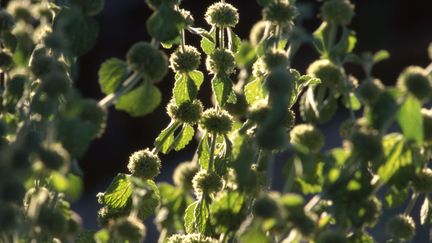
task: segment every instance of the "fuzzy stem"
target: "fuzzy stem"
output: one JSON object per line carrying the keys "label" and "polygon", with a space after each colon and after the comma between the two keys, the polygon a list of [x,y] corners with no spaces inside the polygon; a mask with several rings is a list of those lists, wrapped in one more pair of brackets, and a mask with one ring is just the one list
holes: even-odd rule
{"label": "fuzzy stem", "polygon": [[142,77],[142,73],[134,73],[134,74],[130,76],[127,80],[125,80],[119,90],[112,94],[110,94],[105,97],[101,100],[99,101],[98,105],[104,108],[107,108],[113,104],[119,97],[133,88],[140,81]]}
{"label": "fuzzy stem", "polygon": [[210,151],[210,156],[208,168],[208,172],[211,172],[213,168],[214,160],[214,156],[216,145],[217,136],[215,132],[214,134],[213,132],[212,137]]}
{"label": "fuzzy stem", "polygon": [[416,202],[417,202],[417,200],[419,196],[419,194],[415,192],[414,192],[411,197],[411,199],[408,204],[404,211],[404,214],[409,215],[414,207]]}

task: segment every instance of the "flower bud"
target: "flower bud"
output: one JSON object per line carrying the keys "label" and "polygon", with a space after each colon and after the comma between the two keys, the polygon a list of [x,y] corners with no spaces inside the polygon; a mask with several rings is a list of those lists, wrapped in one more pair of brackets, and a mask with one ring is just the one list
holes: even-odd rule
{"label": "flower bud", "polygon": [[322,5],[321,10],[322,17],[324,21],[330,22],[335,24],[344,26],[349,24],[351,21],[354,15],[354,5],[349,2],[351,1],[347,0],[328,0]]}
{"label": "flower bud", "polygon": [[290,97],[293,90],[295,86],[295,76],[287,70],[284,68],[279,68],[270,72],[265,81],[265,84],[269,91],[272,92],[284,94],[288,97]]}
{"label": "flower bud", "polygon": [[0,71],[5,72],[11,68],[12,68],[13,62],[12,56],[2,51],[0,53]]}
{"label": "flower bud", "polygon": [[306,149],[311,152],[315,153],[319,152],[324,145],[324,137],[320,130],[312,125],[308,124],[301,124],[296,126],[291,130],[290,135],[291,139],[291,143],[296,146],[299,146]]}
{"label": "flower bud", "polygon": [[387,222],[386,228],[388,233],[393,239],[398,240],[410,240],[414,237],[415,233],[415,229],[416,227],[414,222],[410,215],[406,215],[400,214],[396,216],[395,216]]}
{"label": "flower bud", "polygon": [[263,10],[263,18],[268,21],[272,22],[278,25],[284,26],[291,25],[293,21],[297,14],[297,10],[294,4],[289,1],[276,1],[276,2],[268,4]]}
{"label": "flower bud", "polygon": [[184,123],[192,124],[196,124],[200,119],[202,115],[203,109],[202,103],[198,100],[190,101],[186,101],[178,105],[175,102],[175,100],[171,100],[167,107],[167,111],[170,117],[175,120]]}
{"label": "flower bud", "polygon": [[195,163],[191,162],[183,162],[178,165],[175,170],[173,174],[173,180],[175,185],[182,188],[186,190],[188,190],[192,189],[192,181],[194,177],[197,173],[199,169],[197,165]]}
{"label": "flower bud", "polygon": [[226,111],[222,110],[217,110],[213,108],[206,110],[203,114],[200,123],[201,127],[211,134],[215,133],[218,134],[226,134],[230,132],[232,128],[233,122],[233,118]]}
{"label": "flower bud", "polygon": [[429,99],[432,93],[432,82],[427,76],[424,69],[420,67],[416,66],[410,66],[403,71],[399,77],[397,81],[397,85],[401,90],[409,92],[417,98],[422,101]]}
{"label": "flower bud", "polygon": [[307,70],[307,74],[320,79],[324,85],[331,87],[336,87],[343,81],[343,77],[344,75],[341,69],[326,59],[322,59],[314,62],[309,66]]}
{"label": "flower bud", "polygon": [[263,195],[255,200],[253,207],[253,214],[264,219],[272,218],[277,216],[279,211],[279,209],[276,199],[268,195]]}
{"label": "flower bud", "polygon": [[380,95],[384,90],[384,86],[379,79],[370,79],[372,80],[367,80],[361,83],[357,90],[357,94],[362,102],[368,105],[373,105],[378,99]]}
{"label": "flower bud", "polygon": [[146,233],[146,229],[145,226],[139,219],[130,217],[123,217],[115,220],[114,224],[113,224],[111,229],[114,235],[117,240],[132,242],[142,242],[145,237]]}
{"label": "flower bud", "polygon": [[69,89],[71,85],[71,81],[68,76],[64,72],[58,71],[53,71],[55,72],[50,72],[41,77],[42,85],[42,90],[49,96],[55,98],[53,97],[57,97],[60,95],[66,94]]}
{"label": "flower bud", "polygon": [[286,129],[282,127],[276,127],[272,125],[265,124],[258,129],[256,137],[257,137],[257,142],[259,146],[265,149],[271,150],[280,149],[284,147],[287,143],[287,138]]}
{"label": "flower bud", "polygon": [[0,10],[0,33],[2,33],[4,31],[9,31],[13,28],[14,24],[14,20],[12,16],[8,12],[4,10]]}
{"label": "flower bud", "polygon": [[178,48],[170,57],[170,66],[173,70],[175,72],[187,73],[197,69],[199,66],[201,57],[200,54],[196,48],[192,46],[185,46],[183,51],[183,48]]}
{"label": "flower bud", "polygon": [[350,139],[353,145],[354,153],[358,155],[361,159],[367,161],[374,160],[380,158],[383,154],[383,147],[381,142],[381,138],[376,131],[368,131],[364,129],[360,129],[351,135]]}
{"label": "flower bud", "polygon": [[205,19],[207,23],[213,26],[220,28],[232,27],[236,26],[239,20],[239,15],[237,10],[233,5],[226,3],[218,2],[213,4],[207,9],[207,10],[205,14]]}
{"label": "flower bud", "polygon": [[428,193],[432,192],[432,170],[428,168],[423,168],[421,171],[416,174],[413,180],[413,187],[417,193]]}
{"label": "flower bud", "polygon": [[67,220],[65,216],[66,215],[63,215],[62,211],[56,208],[53,209],[53,208],[48,205],[43,205],[40,211],[39,216],[37,220],[37,224],[45,231],[55,237],[57,237],[61,236],[66,232],[67,228]]}
{"label": "flower bud", "polygon": [[139,151],[132,154],[129,159],[128,168],[132,175],[144,179],[152,179],[158,175],[159,175],[161,166],[161,161],[158,156],[147,149]]}
{"label": "flower bud", "polygon": [[263,57],[263,60],[268,71],[273,70],[279,68],[286,68],[288,65],[288,57],[284,51],[280,50],[275,50],[267,52]]}
{"label": "flower bud", "polygon": [[144,77],[149,80],[153,82],[159,81],[166,75],[168,66],[166,57],[164,53],[148,43],[140,42],[133,45],[127,54],[127,61],[133,70],[137,72],[143,72]]}
{"label": "flower bud", "polygon": [[48,148],[44,148],[39,151],[39,158],[45,167],[52,170],[58,170],[62,168],[69,160],[69,155],[66,150],[64,150],[62,146],[59,144],[55,144],[57,145],[53,145]]}
{"label": "flower bud", "polygon": [[207,69],[210,73],[217,74],[229,74],[233,73],[236,66],[235,59],[233,53],[230,51],[225,49],[221,49],[217,48],[212,54],[207,57],[206,64]]}
{"label": "flower bud", "polygon": [[203,194],[210,194],[215,193],[221,190],[223,185],[223,181],[222,181],[221,177],[214,172],[209,172],[205,170],[200,170],[194,177],[192,183],[193,181],[193,187],[197,196],[199,196]]}
{"label": "flower bud", "polygon": [[319,243],[348,243],[347,237],[346,237],[344,233],[340,232],[336,232],[327,230],[319,234],[318,238],[316,242]]}

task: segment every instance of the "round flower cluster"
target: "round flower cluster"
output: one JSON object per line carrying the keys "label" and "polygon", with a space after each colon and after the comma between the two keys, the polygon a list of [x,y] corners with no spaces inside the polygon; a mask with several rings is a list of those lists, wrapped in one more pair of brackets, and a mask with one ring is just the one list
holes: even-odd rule
{"label": "round flower cluster", "polygon": [[233,73],[236,65],[234,55],[231,51],[225,49],[221,49],[217,48],[212,54],[207,57],[206,61],[206,65],[207,69],[210,73],[219,74],[229,74]]}
{"label": "round flower cluster", "polygon": [[176,72],[187,73],[197,69],[200,63],[201,56],[197,49],[195,47],[186,45],[183,51],[183,48],[178,48],[170,57],[170,67]]}
{"label": "round flower cluster", "polygon": [[379,79],[370,79],[372,80],[367,80],[360,84],[360,85],[357,90],[357,94],[362,102],[368,105],[373,105],[378,99],[382,92],[383,92],[385,87]]}
{"label": "round flower cluster", "polygon": [[233,27],[238,24],[239,19],[239,15],[237,10],[233,5],[226,3],[219,2],[212,4],[207,10],[205,14],[205,19],[208,23],[209,24],[215,26],[219,28]]}
{"label": "round flower cluster", "polygon": [[194,177],[192,183],[193,181],[193,187],[196,195],[199,196],[203,194],[209,194],[217,192],[221,190],[223,185],[223,181],[222,181],[221,177],[214,172],[209,172],[205,170],[200,170]]}
{"label": "round flower cluster", "polygon": [[260,197],[255,200],[253,207],[253,214],[257,216],[265,219],[274,217],[278,214],[279,208],[277,201],[273,198],[269,196],[265,195]]}
{"label": "round flower cluster", "polygon": [[127,54],[127,61],[130,66],[134,71],[138,72],[142,72],[145,78],[153,82],[159,81],[166,75],[168,68],[167,59],[164,53],[148,43],[140,42],[133,45]]}
{"label": "round flower cluster", "polygon": [[200,119],[203,111],[203,107],[201,102],[198,100],[190,101],[186,101],[177,106],[176,102],[173,100],[171,100],[167,107],[167,111],[170,117],[175,120],[184,123],[192,124],[196,124]]}
{"label": "round flower cluster", "polygon": [[324,144],[324,137],[320,130],[314,126],[309,124],[301,124],[296,126],[292,129],[290,133],[291,141],[292,144],[298,146],[305,148],[314,153],[319,152],[323,146]]}
{"label": "round flower cluster", "polygon": [[146,234],[146,230],[145,226],[139,219],[131,217],[123,217],[115,220],[113,225],[111,226],[111,230],[116,239],[124,241],[125,240],[129,242],[140,242],[144,239]]}
{"label": "round flower cluster", "polygon": [[401,214],[394,217],[388,221],[387,225],[386,226],[388,234],[394,239],[397,240],[410,240],[414,237],[415,233],[415,229],[416,227],[414,221],[411,217],[411,216]]}
{"label": "round flower cluster", "polygon": [[205,130],[211,134],[215,133],[216,134],[226,134],[230,132],[232,128],[233,123],[233,119],[231,115],[227,112],[223,110],[218,110],[216,109],[212,108],[207,110],[203,113],[200,123],[202,128],[206,129]]}
{"label": "round flower cluster", "polygon": [[325,21],[337,24],[338,25],[344,25],[342,26],[348,25],[351,21],[354,15],[354,5],[349,2],[351,1],[347,0],[328,0],[322,5],[321,10],[322,17]]}
{"label": "round flower cluster", "polygon": [[270,72],[265,81],[266,86],[270,92],[286,94],[289,98],[290,97],[293,89],[294,89],[295,85],[295,78],[293,74],[289,72],[286,68],[278,68]]}
{"label": "round flower cluster", "polygon": [[432,81],[428,77],[423,68],[416,66],[410,66],[403,71],[399,77],[397,81],[397,85],[401,90],[409,92],[417,98],[422,101],[429,99],[432,94]]}
{"label": "round flower cluster", "polygon": [[354,151],[362,160],[368,161],[372,161],[382,156],[383,152],[383,147],[381,142],[381,138],[376,131],[371,131],[364,129],[360,129],[352,133],[350,140],[352,143]]}
{"label": "round flower cluster", "polygon": [[324,85],[331,87],[336,87],[342,82],[344,74],[343,73],[341,69],[326,59],[322,59],[314,62],[309,66],[307,70],[307,74],[320,79]]}
{"label": "round flower cluster", "polygon": [[148,149],[138,151],[134,153],[130,156],[128,165],[128,169],[132,174],[134,176],[145,179],[152,179],[158,175],[159,175],[161,166],[161,161],[157,155],[153,153]]}
{"label": "round flower cluster", "polygon": [[64,72],[58,71],[53,71],[55,72],[50,72],[41,77],[42,85],[42,89],[48,96],[52,97],[56,97],[60,95],[66,94],[69,89],[71,85],[71,81],[68,76]]}
{"label": "round flower cluster", "polygon": [[263,10],[263,16],[265,20],[269,21],[278,25],[285,26],[291,25],[293,21],[297,14],[297,10],[294,4],[293,4],[288,1],[277,1],[275,2],[270,4],[266,6]]}
{"label": "round flower cluster", "polygon": [[173,180],[175,185],[182,188],[186,190],[190,190],[192,187],[192,181],[194,177],[197,173],[199,169],[198,170],[198,166],[195,163],[191,162],[187,161],[189,162],[184,162],[178,165],[173,174]]}

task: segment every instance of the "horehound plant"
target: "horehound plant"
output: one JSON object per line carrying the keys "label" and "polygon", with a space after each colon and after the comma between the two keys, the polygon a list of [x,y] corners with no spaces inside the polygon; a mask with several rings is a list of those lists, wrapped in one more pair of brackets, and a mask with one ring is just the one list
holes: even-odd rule
{"label": "horehound plant", "polygon": [[[310,35],[301,25],[305,17],[294,0],[256,0],[262,8],[262,19],[252,28],[249,40],[240,39],[233,30],[240,20],[237,8],[223,0],[210,5],[204,16],[209,28],[196,28],[191,12],[180,8],[181,0],[146,0],[148,6],[154,11],[146,23],[152,41],[133,44],[124,60],[113,58],[104,62],[99,71],[99,82],[106,97],[98,102],[81,97],[73,87],[78,57],[92,48],[97,36],[97,25],[92,17],[103,9],[103,0],[35,1],[13,0],[0,12],[1,70],[0,151],[0,242],[142,242],[147,234],[143,220],[153,215],[160,233],[159,242],[330,242],[376,242],[369,232],[389,209],[396,208],[400,211],[385,223],[390,242],[409,242],[416,234],[416,222],[427,226],[432,220],[430,193],[432,189],[432,170],[427,167],[432,151],[432,110],[423,108],[432,97],[432,64],[425,68],[417,66],[408,67],[400,74],[395,87],[386,87],[371,73],[375,64],[390,57],[386,51],[358,54],[353,53],[357,39],[353,30],[348,27],[354,15],[354,6],[347,0],[327,0],[322,3],[319,14],[323,23]],[[96,232],[81,229],[79,216],[70,210],[69,202],[78,199],[82,185],[77,161],[93,139],[103,134],[107,108],[113,106],[134,116],[144,116],[160,105],[162,95],[156,84],[167,76],[169,68],[174,72],[172,98],[166,108],[171,121],[155,140],[153,148],[145,148],[132,154],[126,166],[130,173],[117,175],[105,192],[97,194],[101,208],[97,214],[101,229]],[[158,156],[184,149],[195,137],[199,143],[190,161],[179,164],[173,175],[174,185],[154,182],[164,163]],[[325,138],[317,125],[330,122],[341,105],[350,112],[349,118],[339,126],[343,146],[323,151]],[[320,56],[303,74],[291,67],[293,59],[302,44],[312,44]],[[211,82],[213,106],[205,108],[197,96],[203,82]],[[284,165],[283,191],[273,191],[275,162]],[[357,64],[365,71],[361,81],[344,69],[347,63]],[[188,38],[201,38],[201,48],[188,45]],[[420,214],[411,212],[417,202],[422,204]],[[275,158],[279,153],[289,154],[285,162]],[[205,53],[206,75],[199,70]],[[296,117],[294,107],[298,102],[300,117]],[[429,52],[432,60],[432,45]]]}

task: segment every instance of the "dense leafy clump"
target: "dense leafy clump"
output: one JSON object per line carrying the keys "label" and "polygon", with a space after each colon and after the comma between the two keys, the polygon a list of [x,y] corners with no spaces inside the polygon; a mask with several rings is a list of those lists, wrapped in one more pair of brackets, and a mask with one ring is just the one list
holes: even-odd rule
{"label": "dense leafy clump", "polygon": [[[348,0],[325,0],[320,8],[321,25],[311,35],[301,25],[305,17],[294,0],[256,0],[262,8],[262,19],[252,29],[248,40],[241,40],[232,29],[242,20],[235,6],[223,0],[211,4],[203,15],[210,29],[195,27],[192,13],[181,8],[181,0],[146,0],[147,5],[153,12],[146,25],[152,41],[133,44],[123,59],[111,58],[103,63],[98,71],[100,88],[106,96],[99,101],[82,98],[74,87],[76,59],[93,48],[99,28],[93,17],[103,10],[104,1],[11,0],[0,16],[0,242],[142,242],[148,233],[143,221],[152,216],[160,234],[160,242],[257,242],[310,242],[327,243],[350,242],[376,242],[370,230],[384,220],[383,214],[402,211],[385,222],[387,235],[392,243],[413,240],[417,229],[432,222],[431,204],[432,174],[429,164],[432,152],[432,111],[423,106],[432,99],[432,67],[409,66],[402,71],[394,87],[386,87],[372,72],[375,65],[390,56],[386,51],[358,54],[354,52],[357,40],[354,31],[348,27],[355,15],[354,5]],[[101,228],[95,232],[82,229],[80,216],[70,209],[70,203],[78,199],[82,190],[81,172],[77,162],[94,139],[104,135],[108,108],[112,106],[135,117],[151,113],[160,105],[163,95],[157,86],[168,73],[168,67],[174,72],[172,97],[166,107],[170,123],[155,139],[154,148],[135,151],[125,163],[129,173],[118,173],[105,191],[96,195],[100,207],[97,218]],[[173,174],[173,184],[154,182],[165,162],[162,154],[183,150],[194,138],[198,140],[196,151],[190,160],[179,164]],[[339,108],[348,110],[349,115],[339,128],[342,147],[328,148],[328,140],[320,130],[321,124],[330,123]],[[319,56],[303,74],[291,66],[300,46],[312,44]],[[204,107],[197,96],[205,80],[211,83],[213,107]],[[274,164],[284,161],[283,191],[274,191]],[[356,77],[344,68],[347,63],[358,65],[364,70],[364,76]],[[186,44],[186,34],[196,35],[201,40],[199,48]],[[199,70],[205,53],[207,75]],[[420,214],[412,210],[418,201],[422,204]],[[432,43],[428,51],[432,59]]]}

